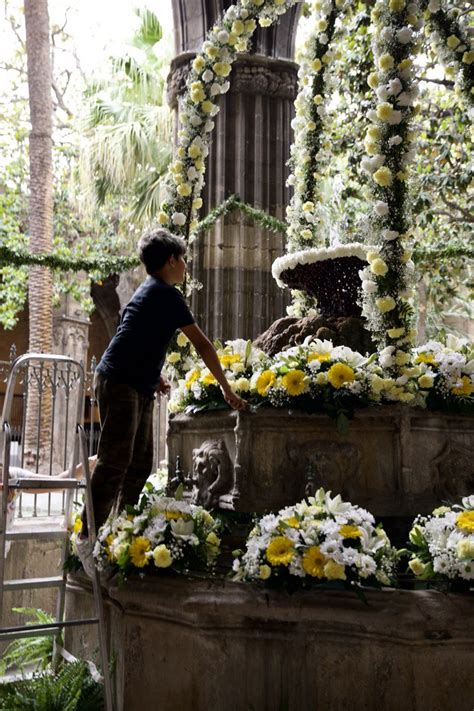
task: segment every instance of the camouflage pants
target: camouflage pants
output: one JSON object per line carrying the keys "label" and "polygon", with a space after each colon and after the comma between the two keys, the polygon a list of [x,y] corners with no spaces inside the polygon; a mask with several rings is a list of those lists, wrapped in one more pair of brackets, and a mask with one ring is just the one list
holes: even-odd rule
{"label": "camouflage pants", "polygon": [[[119,512],[127,505],[135,505],[144,484],[151,472],[153,460],[153,415],[154,401],[147,396],[139,393],[128,385],[113,382],[96,372],[94,383],[95,396],[98,403],[101,426],[101,433],[98,449],[98,460],[92,476],[92,495],[96,532],[106,520],[113,507]],[[83,511],[83,533],[87,535],[87,521]]]}

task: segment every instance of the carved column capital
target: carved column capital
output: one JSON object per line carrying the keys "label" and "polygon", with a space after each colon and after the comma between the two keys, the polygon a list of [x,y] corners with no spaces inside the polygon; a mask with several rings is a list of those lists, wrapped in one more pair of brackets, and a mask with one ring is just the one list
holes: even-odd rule
{"label": "carved column capital", "polygon": [[[240,93],[267,96],[294,101],[297,94],[297,77],[298,65],[292,61],[275,59],[263,56],[245,55],[235,61],[230,79],[231,85],[229,94],[235,94]],[[177,106],[178,98],[184,94],[191,61],[194,57],[194,53],[187,52],[179,55],[172,62],[168,77],[167,96],[169,104],[174,110]]]}

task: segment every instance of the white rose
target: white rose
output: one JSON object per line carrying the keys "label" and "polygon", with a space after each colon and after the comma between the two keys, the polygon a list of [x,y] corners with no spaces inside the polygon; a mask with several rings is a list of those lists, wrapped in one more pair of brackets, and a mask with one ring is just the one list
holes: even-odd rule
{"label": "white rose", "polygon": [[399,78],[395,78],[388,83],[388,90],[390,95],[395,95],[399,94],[402,89],[402,84]]}
{"label": "white rose", "polygon": [[228,81],[226,81],[221,84],[221,94],[223,94],[227,93],[230,87],[230,82]]}
{"label": "white rose", "polygon": [[222,30],[218,32],[217,37],[218,41],[223,44],[227,43],[229,39],[229,35],[227,31],[223,30]]}
{"label": "white rose", "polygon": [[388,119],[388,123],[391,125],[396,125],[400,123],[402,119],[402,112],[394,109]]}
{"label": "white rose", "polygon": [[[214,128],[214,122],[210,120],[209,120],[205,122],[204,130],[207,134],[208,133],[212,132]],[[208,148],[207,151],[206,156],[208,152]]]}
{"label": "white rose", "polygon": [[376,93],[378,98],[380,101],[384,101],[388,98],[389,94],[389,92],[386,86],[382,85],[376,89]]}
{"label": "white rose", "polygon": [[190,117],[190,122],[194,128],[202,124],[202,120],[199,116],[195,115],[194,115]]}
{"label": "white rose", "polygon": [[388,214],[389,208],[387,203],[383,201],[379,200],[375,203],[375,204],[374,208],[377,215],[380,216],[384,216]]}
{"label": "white rose", "polygon": [[211,96],[215,96],[221,93],[221,87],[219,83],[215,82],[211,85],[210,90],[210,92]]}
{"label": "white rose", "polygon": [[396,32],[396,36],[399,43],[403,44],[407,44],[408,43],[412,40],[413,36],[413,30],[409,27],[406,26]]}
{"label": "white rose", "polygon": [[382,30],[381,35],[382,39],[386,42],[390,42],[393,37],[393,29],[390,27],[386,27]]}
{"label": "white rose", "polygon": [[174,212],[171,217],[172,221],[175,225],[181,226],[185,224],[186,222],[186,217],[184,213],[178,212]]}
{"label": "white rose", "polygon": [[403,139],[402,138],[402,137],[398,135],[394,135],[396,136],[391,137],[388,142],[390,147],[401,144]]}
{"label": "white rose", "polygon": [[399,236],[399,232],[394,230],[387,230],[389,229],[382,231],[382,236],[384,240],[388,241],[392,241],[398,238]]}
{"label": "white rose", "polygon": [[401,106],[409,106],[413,105],[414,99],[414,98],[411,93],[407,92],[403,92],[398,95],[397,99],[397,104]]}
{"label": "white rose", "polygon": [[202,75],[202,79],[207,83],[211,81],[214,77],[214,73],[210,70],[208,68]]}

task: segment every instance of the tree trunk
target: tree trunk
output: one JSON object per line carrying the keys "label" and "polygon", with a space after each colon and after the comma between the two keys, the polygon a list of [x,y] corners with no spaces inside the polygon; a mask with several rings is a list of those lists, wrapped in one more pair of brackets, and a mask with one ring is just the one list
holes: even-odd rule
{"label": "tree trunk", "polygon": [[[51,251],[53,232],[53,194],[52,139],[53,108],[51,92],[52,75],[48,0],[25,0],[24,7],[25,15],[27,64],[31,131],[29,141],[30,184],[29,189],[29,245],[32,253]],[[39,267],[31,267],[29,275],[28,298],[29,302],[29,351],[52,352],[52,321],[53,317],[52,294],[52,275],[50,270]],[[37,422],[41,414],[40,451],[49,443],[49,426],[50,398],[44,391],[41,404],[37,387],[29,387],[25,437],[25,452],[37,450],[38,438]]]}

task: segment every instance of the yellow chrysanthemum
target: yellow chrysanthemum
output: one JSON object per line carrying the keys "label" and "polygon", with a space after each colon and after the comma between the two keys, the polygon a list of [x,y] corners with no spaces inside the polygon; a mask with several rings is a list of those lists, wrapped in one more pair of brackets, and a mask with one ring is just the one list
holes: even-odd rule
{"label": "yellow chrysanthemum", "polygon": [[261,396],[265,396],[270,388],[273,386],[276,380],[276,376],[274,372],[270,370],[264,370],[256,380],[256,387],[257,391]]}
{"label": "yellow chrysanthemum", "polygon": [[276,536],[268,546],[266,550],[266,556],[271,565],[289,565],[294,556],[295,552],[292,541],[285,536]]}
{"label": "yellow chrysanthemum", "polygon": [[293,369],[288,372],[282,379],[282,384],[285,389],[290,395],[294,396],[298,396],[304,391],[306,387],[305,380],[305,376],[304,372],[298,369]]}
{"label": "yellow chrysanthemum", "polygon": [[315,360],[317,360],[320,362],[325,362],[329,361],[331,357],[329,353],[324,353],[312,352],[308,354],[307,358],[307,362],[309,363]]}
{"label": "yellow chrysanthemum", "polygon": [[298,519],[294,516],[289,517],[285,522],[289,527],[294,528],[300,528],[300,523]]}
{"label": "yellow chrysanthemum", "polygon": [[346,524],[340,527],[339,531],[340,535],[344,538],[360,538],[362,534],[359,528],[357,526]]}
{"label": "yellow chrysanthemum", "polygon": [[312,546],[303,554],[302,563],[303,568],[307,574],[313,577],[321,578],[324,577],[324,567],[327,562],[327,559],[321,551],[319,546]]}
{"label": "yellow chrysanthemum", "polygon": [[474,533],[474,509],[469,511],[464,511],[459,514],[456,519],[456,523],[457,527],[469,533]]}
{"label": "yellow chrysanthemum", "polygon": [[452,388],[452,393],[456,395],[462,396],[466,396],[471,395],[474,391],[474,387],[469,377],[467,376],[462,376],[461,380],[462,384],[460,387],[456,387]]}
{"label": "yellow chrysanthemum", "polygon": [[147,565],[149,561],[148,556],[147,558],[146,553],[150,551],[151,547],[150,540],[145,537],[139,536],[131,543],[129,550],[131,561],[135,567],[141,568]]}
{"label": "yellow chrysanthemum", "polygon": [[327,374],[329,382],[333,387],[337,389],[341,388],[344,384],[352,382],[355,380],[355,373],[353,369],[349,366],[342,363],[335,363],[329,370]]}
{"label": "yellow chrysanthemum", "polygon": [[374,171],[373,178],[376,183],[382,187],[387,187],[391,185],[393,179],[393,175],[391,169],[385,166],[383,166]]}

